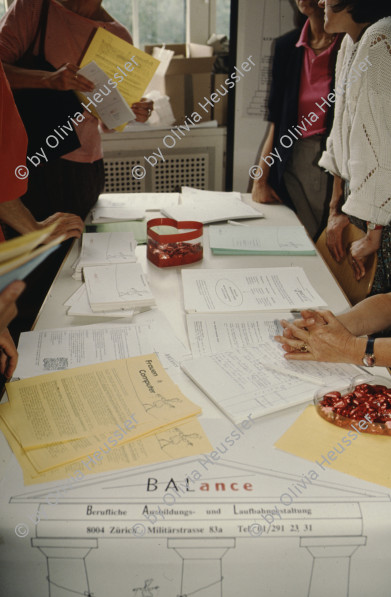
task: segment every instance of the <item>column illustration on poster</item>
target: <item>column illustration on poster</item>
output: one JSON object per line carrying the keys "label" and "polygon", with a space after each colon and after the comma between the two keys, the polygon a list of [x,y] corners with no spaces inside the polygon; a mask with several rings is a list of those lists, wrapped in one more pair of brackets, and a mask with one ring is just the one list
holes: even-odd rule
{"label": "column illustration on poster", "polygon": [[[28,491],[10,497],[10,507],[18,509],[20,514],[27,503],[38,505],[34,535],[23,547],[37,549],[44,556],[46,565],[42,562],[42,581],[46,576],[48,596],[59,597],[76,594],[98,597],[107,593],[99,575],[106,558],[113,562],[123,559],[117,566],[117,572],[106,573],[104,582],[115,584],[118,594],[185,597],[196,593],[201,597],[230,597],[238,592],[240,583],[249,595],[256,589],[260,574],[264,580],[274,565],[277,552],[296,561],[290,573],[274,581],[273,596],[281,595],[288,582],[291,597],[326,597],[331,593],[337,597],[354,597],[358,594],[351,590],[352,581],[357,586],[357,572],[363,562],[355,562],[356,554],[368,548],[367,543],[375,534],[365,519],[365,511],[382,508],[389,513],[390,496],[385,492],[317,479],[301,491],[304,476],[234,460],[222,459],[202,471],[203,457],[182,463],[150,467],[142,471],[123,471],[80,482],[50,507],[45,503],[42,490]],[[381,567],[377,574],[379,592],[387,579],[387,570]],[[371,577],[369,559],[366,574]]]}

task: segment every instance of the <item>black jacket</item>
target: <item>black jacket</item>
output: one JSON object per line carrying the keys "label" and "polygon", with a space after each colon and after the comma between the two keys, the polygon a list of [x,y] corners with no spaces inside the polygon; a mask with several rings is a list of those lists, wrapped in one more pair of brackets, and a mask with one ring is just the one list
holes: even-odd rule
{"label": "black jacket", "polygon": [[[272,81],[268,104],[268,121],[275,123],[275,132],[273,146],[278,148],[282,161],[276,160],[270,171],[269,182],[285,203],[292,207],[290,199],[283,182],[283,176],[292,148],[284,148],[280,142],[281,137],[287,134],[289,129],[297,124],[298,118],[298,103],[300,86],[301,72],[305,50],[302,46],[297,49],[296,44],[300,38],[301,30],[296,29],[276,39],[272,70]],[[325,141],[331,129],[333,120],[334,110],[330,108],[327,115],[327,129],[324,141]],[[335,47],[335,54],[339,47],[338,43]],[[334,76],[331,88],[334,89]]]}

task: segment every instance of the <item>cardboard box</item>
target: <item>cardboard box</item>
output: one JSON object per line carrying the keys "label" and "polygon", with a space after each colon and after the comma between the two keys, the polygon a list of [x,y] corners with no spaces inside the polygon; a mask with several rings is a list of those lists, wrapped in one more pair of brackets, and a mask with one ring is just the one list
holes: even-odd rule
{"label": "cardboard box", "polygon": [[[205,96],[208,100],[212,92],[211,81],[211,73],[215,57],[185,58],[186,50],[186,44],[173,44],[164,46],[166,49],[174,51],[175,55],[171,61],[164,78],[164,93],[170,97],[171,104],[177,125],[184,123],[186,116],[190,116],[195,111],[201,116],[204,121],[212,119],[212,110],[211,106],[207,106],[209,112],[205,112],[198,104],[199,101],[205,104]],[[144,47],[147,53],[152,54],[154,45],[148,45]]]}
{"label": "cardboard box", "polygon": [[[229,93],[221,98],[220,101],[214,104],[212,115],[212,119],[217,120],[219,126],[227,125],[228,103],[228,99]],[[230,76],[227,74],[212,74],[212,92],[215,92],[217,88],[224,84],[225,79]]]}

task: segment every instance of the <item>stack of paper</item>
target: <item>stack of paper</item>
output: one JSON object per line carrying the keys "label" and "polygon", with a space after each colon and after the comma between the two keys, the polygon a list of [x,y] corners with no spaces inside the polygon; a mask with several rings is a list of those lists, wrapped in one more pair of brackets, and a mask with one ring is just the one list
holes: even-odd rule
{"label": "stack of paper", "polygon": [[92,217],[91,223],[96,224],[116,222],[138,220],[143,220],[145,217],[145,210],[134,209],[129,206],[123,207],[105,207],[98,204],[93,208],[91,213]]}
{"label": "stack of paper", "polygon": [[195,269],[182,271],[182,279],[184,294],[185,310],[190,313],[262,311],[297,310],[327,306],[324,301],[311,285],[303,269],[299,267],[283,267],[279,268],[261,268],[210,270]]}
{"label": "stack of paper", "polygon": [[277,344],[270,341],[259,345],[234,351],[223,352],[182,362],[181,366],[191,379],[222,409],[225,414],[235,422],[239,422],[250,414],[255,418],[311,400],[319,386],[326,384],[337,387],[359,373],[359,369],[353,365],[318,363],[314,362],[298,363],[285,360]]}
{"label": "stack of paper", "polygon": [[205,191],[186,187],[182,187],[181,200],[181,204],[174,208],[174,206],[162,209],[165,215],[178,221],[197,221],[205,224],[232,219],[262,218],[263,214],[242,201],[240,193],[236,192],[223,192]]}
{"label": "stack of paper", "polygon": [[111,264],[132,263],[136,262],[135,250],[137,245],[132,232],[102,232],[98,233],[84,233],[82,239],[82,246],[79,259],[73,265],[74,270],[73,279],[82,280],[82,276],[83,268],[87,266],[94,266]]}
{"label": "stack of paper", "polygon": [[201,411],[199,407],[188,400],[165,372],[156,356],[152,354],[78,368],[14,382],[7,385],[9,402],[0,406],[1,427],[22,467],[26,482],[31,483],[63,478],[72,473],[86,474],[142,464],[148,464],[201,453],[210,450],[211,446],[196,418]]}
{"label": "stack of paper", "polygon": [[69,316],[79,316],[117,318],[121,318],[132,319],[134,315],[138,310],[132,309],[124,309],[111,311],[97,312],[93,311],[89,302],[88,296],[85,283],[78,288],[78,290],[71,295],[64,304],[64,306],[68,307],[67,314]]}
{"label": "stack of paper", "polygon": [[274,227],[248,226],[210,226],[209,230],[210,246],[213,254],[224,255],[316,255],[316,251],[314,246],[307,234],[304,227],[300,226],[288,226]]}
{"label": "stack of paper", "polygon": [[[136,102],[140,101],[159,64],[158,60],[138,49],[102,27],[98,27],[95,32],[87,48],[80,64],[81,71],[88,79],[90,75],[96,86],[92,92],[86,93],[77,92],[80,99],[89,105],[89,110],[104,122],[108,128],[115,128],[121,131],[132,116],[132,112],[129,108]],[[105,85],[109,92],[105,92]],[[100,96],[97,101],[96,95]],[[87,67],[86,71],[83,67]]]}
{"label": "stack of paper", "polygon": [[155,305],[155,299],[151,291],[145,275],[140,264],[136,263],[125,263],[104,266],[90,267],[84,267],[83,270],[88,298],[92,311],[96,312],[107,311],[117,311],[123,309],[130,309]]}
{"label": "stack of paper", "polygon": [[193,358],[182,363],[182,368],[197,385],[233,420],[240,420],[251,413],[254,418],[304,402],[312,399],[319,385],[339,387],[348,385],[353,377],[360,373],[360,369],[352,365],[301,361],[289,361],[284,358],[281,346],[274,341],[274,336],[283,332],[279,322],[281,318],[292,319],[292,314],[279,312],[239,313],[187,315],[188,332]]}
{"label": "stack of paper", "polygon": [[145,218],[146,212],[155,211],[159,211],[179,204],[179,193],[105,193],[100,195],[96,205],[92,210],[92,224],[96,224],[136,220]]}
{"label": "stack of paper", "polygon": [[49,255],[54,251],[64,238],[63,236],[57,238],[48,244],[42,245],[54,231],[58,223],[55,223],[43,229],[21,236],[0,244],[0,292],[14,280],[20,280],[24,278],[31,272]]}

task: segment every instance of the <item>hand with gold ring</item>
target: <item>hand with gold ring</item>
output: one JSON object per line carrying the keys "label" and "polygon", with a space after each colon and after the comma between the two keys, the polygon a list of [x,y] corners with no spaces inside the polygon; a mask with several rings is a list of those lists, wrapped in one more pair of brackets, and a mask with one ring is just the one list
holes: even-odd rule
{"label": "hand with gold ring", "polygon": [[300,320],[288,321],[282,320],[283,334],[275,337],[276,341],[280,343],[285,351],[285,358],[289,360],[313,360],[317,361],[359,363],[365,347],[357,347],[357,343],[362,340],[352,335],[346,327],[329,311],[308,311],[301,314],[311,314],[311,316]]}

